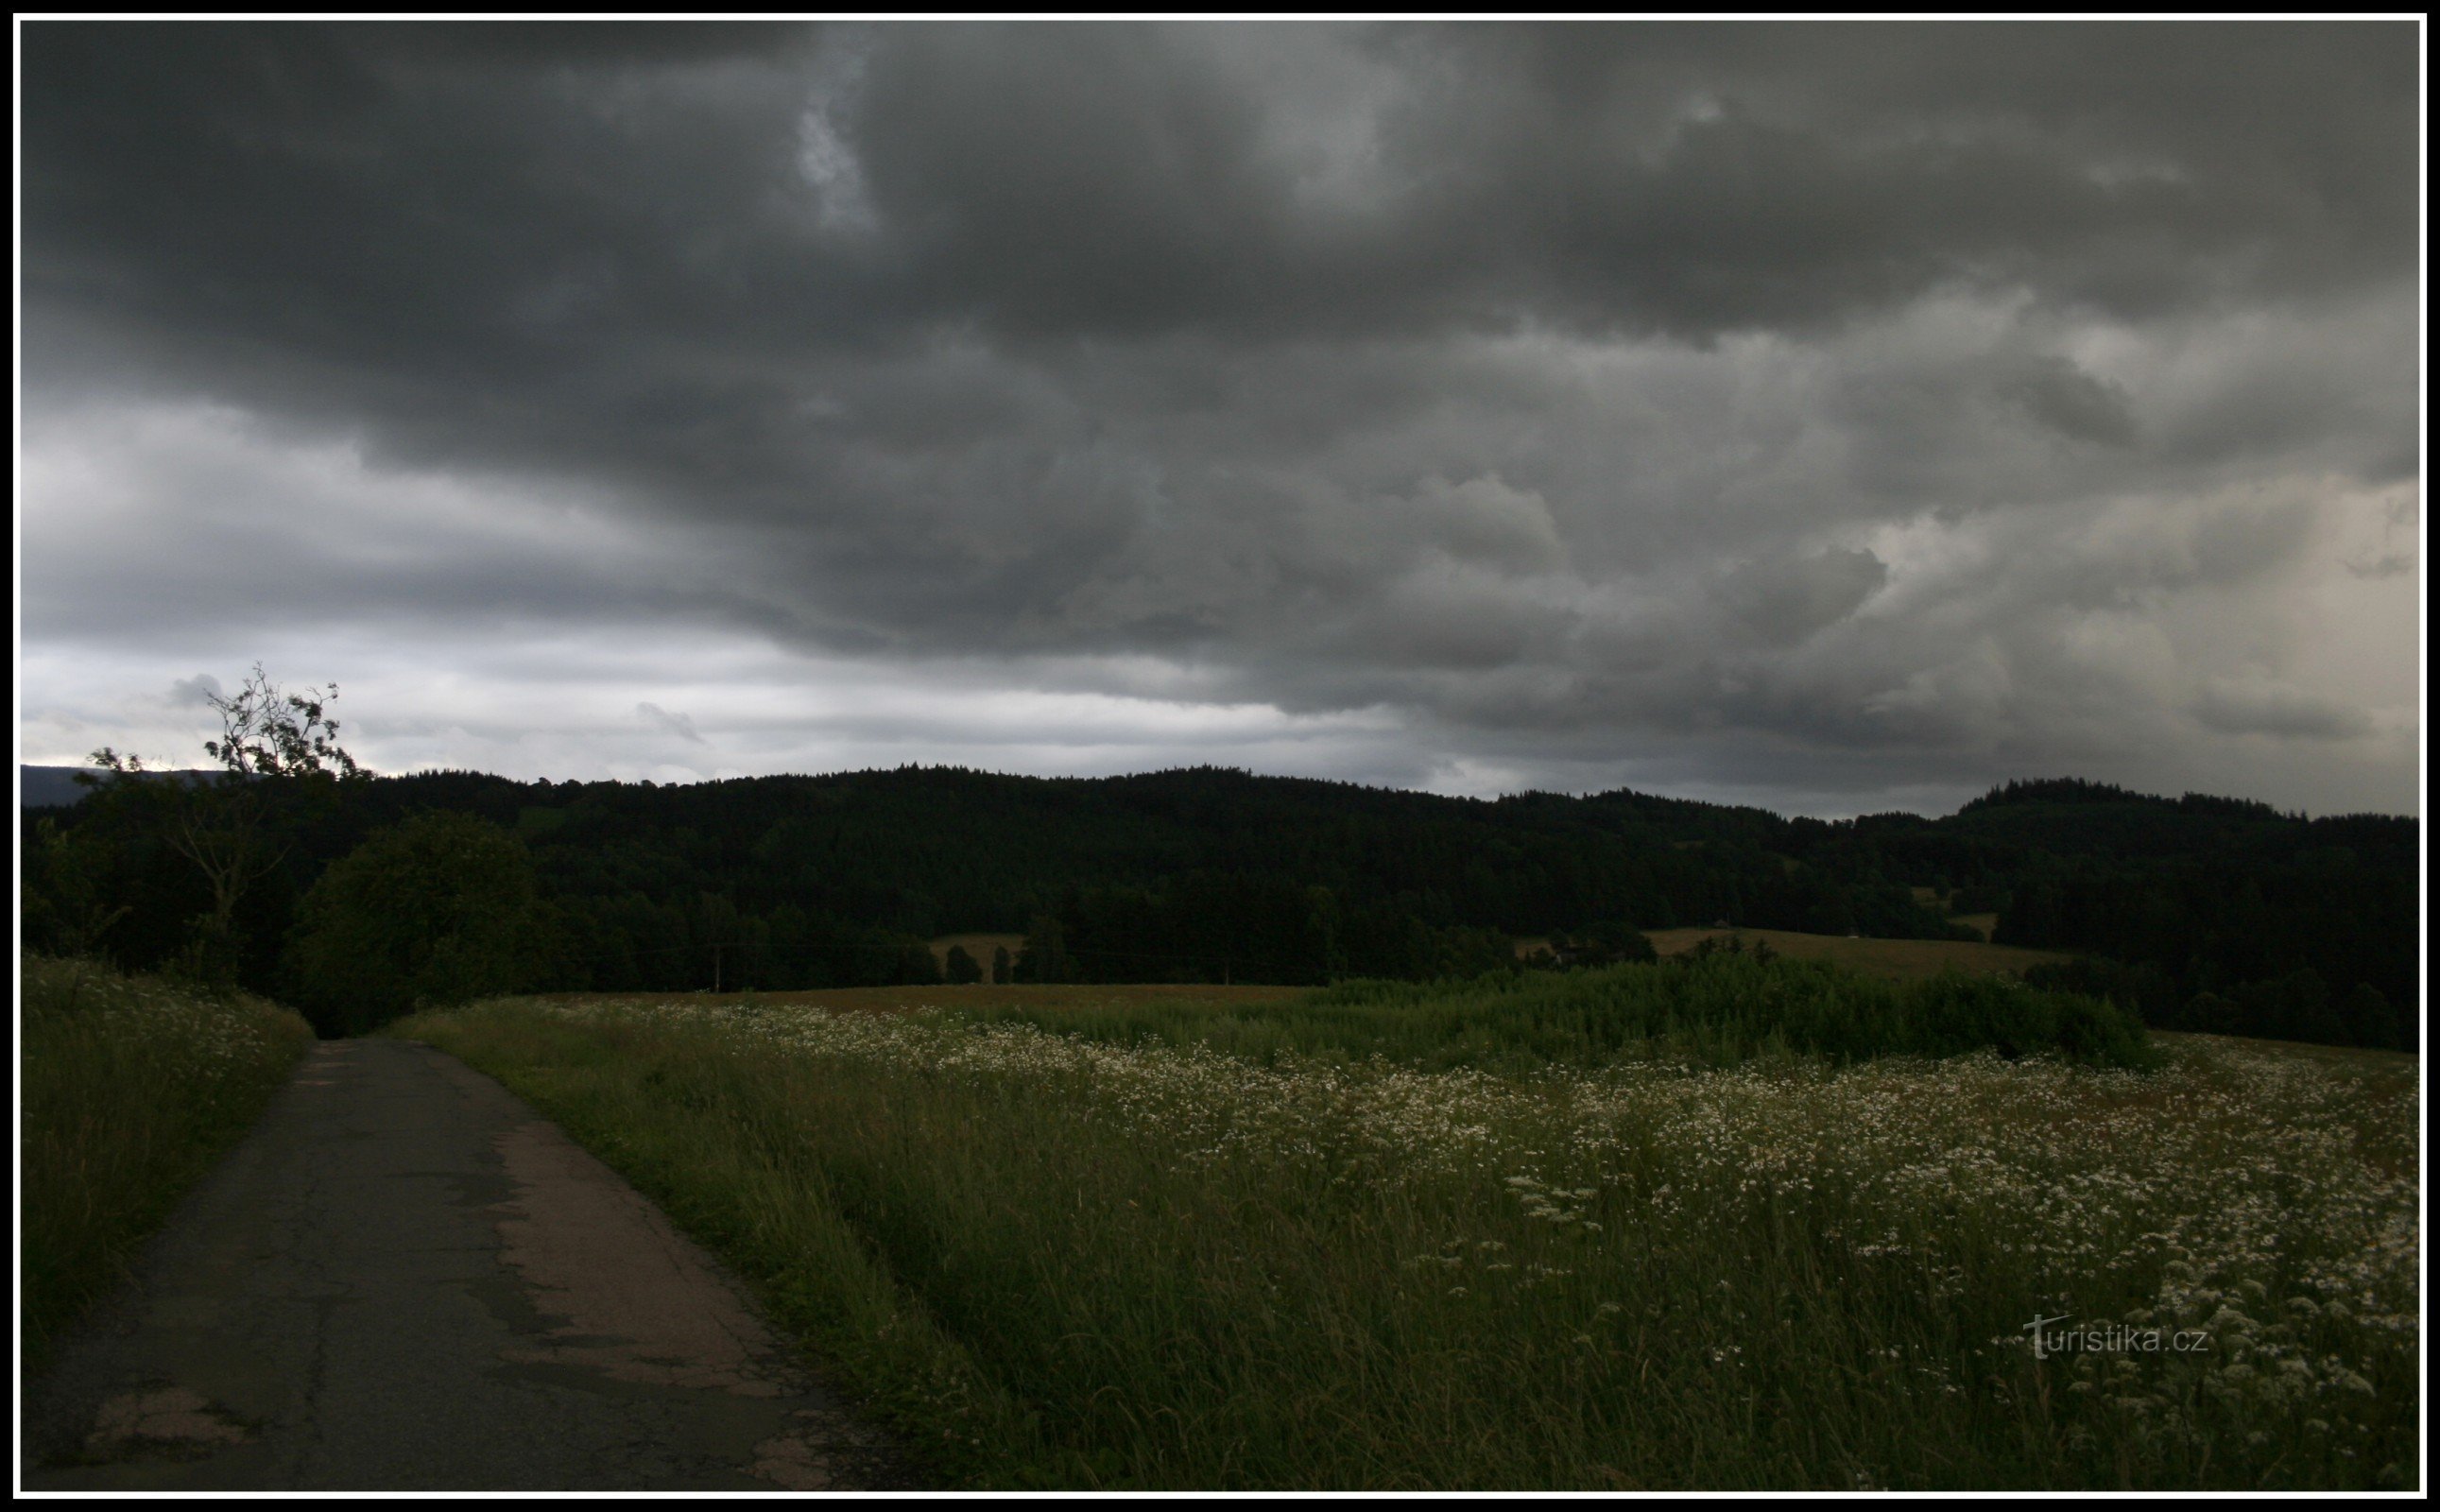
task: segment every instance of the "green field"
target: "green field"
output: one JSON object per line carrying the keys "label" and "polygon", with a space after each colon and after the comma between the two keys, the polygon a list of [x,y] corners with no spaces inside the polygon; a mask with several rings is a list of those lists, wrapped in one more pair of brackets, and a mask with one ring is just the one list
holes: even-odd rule
{"label": "green field", "polygon": [[[1821,1052],[1717,1020],[1703,992],[1593,972],[1554,986],[1357,987],[1261,1002],[1212,989],[1038,988],[984,1002],[970,987],[683,1001],[507,999],[398,1025],[504,1078],[711,1243],[960,1485],[982,1487],[1783,1488],[2413,1486],[2418,1452],[2416,1063],[2177,1036],[2150,1072],[2078,1066],[2054,1053],[1907,1055]],[[1949,1027],[2074,1031],[2075,1014],[1932,985],[1841,987],[1824,968],[1731,961],[1624,970],[1777,991],[1783,1022],[1920,1036],[1883,1009],[1948,1003]],[[2173,1342],[2034,1356],[2034,1319],[2095,1337]],[[1632,1043],[1613,1031],[1658,1004],[1682,1017]]]}
{"label": "green field", "polygon": [[1282,1003],[1215,1004],[1198,988],[1173,997],[1082,995],[1062,1001],[952,1002],[972,1023],[1016,1024],[1106,1042],[1214,1050],[1259,1064],[1383,1059],[1417,1069],[1529,1073],[1553,1067],[1590,1069],[1657,1060],[1720,1066],[1765,1058],[1814,1057],[1839,1064],[1888,1054],[1940,1056],[1988,1049],[2009,1055],[2053,1052],[2083,1064],[2148,1069],[2159,1063],[2138,1020],[2090,999],[2028,989],[2016,982],[1960,973],[1893,981],[1814,962],[1770,962],[1739,953],[1660,965],[1491,976],[1468,984],[1349,981]]}
{"label": "green field", "polygon": [[[1826,935],[1785,930],[1705,927],[1645,931],[1647,937],[1663,958],[1686,954],[1705,941],[1717,938],[1739,941],[1746,945],[1767,944],[1773,951],[1791,959],[1823,961],[1889,981],[1919,981],[1948,971],[2018,975],[2031,965],[2070,960],[2064,952],[1960,941],[1908,940]],[[1520,962],[1550,946],[1546,936],[1513,936],[1515,953]],[[1997,925],[1997,914],[1955,916],[1949,922],[1979,929],[1986,942]]]}
{"label": "green field", "polygon": [[1829,962],[1866,974],[1894,981],[1919,981],[1950,970],[1981,974],[2021,974],[2028,966],[2072,959],[2067,953],[1971,942],[1857,938],[1766,929],[1700,927],[1652,931],[1647,935],[1663,957],[1686,953],[1710,938],[1736,938],[1749,945],[1759,943],[1790,959]]}
{"label": "green field", "polygon": [[120,1281],[136,1244],[167,1216],[175,1200],[243,1134],[313,1041],[312,1031],[298,1016],[257,998],[213,995],[163,979],[126,976],[94,963],[21,958],[21,1314],[27,1369],[38,1369],[58,1329]]}

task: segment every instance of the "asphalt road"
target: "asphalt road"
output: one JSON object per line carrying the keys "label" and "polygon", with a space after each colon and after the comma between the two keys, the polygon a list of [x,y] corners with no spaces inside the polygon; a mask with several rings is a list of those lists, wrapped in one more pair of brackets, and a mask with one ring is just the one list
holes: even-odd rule
{"label": "asphalt road", "polygon": [[641,1196],[494,1082],[431,1048],[383,1039],[319,1044],[246,1140],[186,1200],[142,1257],[135,1284],[63,1344],[52,1372],[23,1398],[26,1489],[850,1490],[907,1486],[897,1457],[776,1336],[740,1287]]}

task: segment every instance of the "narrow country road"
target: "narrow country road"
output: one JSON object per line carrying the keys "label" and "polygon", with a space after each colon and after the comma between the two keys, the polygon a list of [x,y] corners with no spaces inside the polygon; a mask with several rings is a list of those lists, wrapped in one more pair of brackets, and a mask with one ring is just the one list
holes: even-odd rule
{"label": "narrow country road", "polygon": [[432,1048],[383,1039],[319,1044],[247,1138],[188,1198],[143,1255],[135,1285],[63,1345],[52,1372],[22,1402],[27,1489],[858,1489],[907,1485],[888,1448],[793,1358],[732,1279],[637,1192],[494,1082]]}

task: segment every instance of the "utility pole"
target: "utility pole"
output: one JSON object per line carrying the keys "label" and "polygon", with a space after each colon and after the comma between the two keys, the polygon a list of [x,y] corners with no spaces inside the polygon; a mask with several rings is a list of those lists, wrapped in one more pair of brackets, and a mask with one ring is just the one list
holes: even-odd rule
{"label": "utility pole", "polygon": [[723,947],[720,944],[715,943],[712,947],[714,955],[714,994],[719,995],[721,988],[721,955]]}

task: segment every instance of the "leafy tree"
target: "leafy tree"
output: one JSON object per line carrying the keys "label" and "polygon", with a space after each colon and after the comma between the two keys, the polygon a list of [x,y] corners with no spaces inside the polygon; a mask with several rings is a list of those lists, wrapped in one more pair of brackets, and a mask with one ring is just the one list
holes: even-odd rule
{"label": "leafy tree", "polygon": [[535,870],[521,842],[495,825],[465,814],[437,812],[420,815],[376,834],[325,873],[302,899],[284,958],[291,990],[318,1031],[328,1036],[364,1032],[409,1011],[448,1006],[527,986],[537,922]]}
{"label": "leafy tree", "polygon": [[1569,934],[1553,936],[1552,945],[1544,951],[1555,965],[1602,967],[1629,963],[1650,963],[1659,961],[1657,949],[1646,935],[1622,921],[1606,920],[1594,923]]}
{"label": "leafy tree", "polygon": [[2278,979],[2248,984],[2237,994],[2238,1033],[2327,1044],[2346,1044],[2349,1040],[2323,977],[2308,967]]}
{"label": "leafy tree", "polygon": [[2216,994],[2207,990],[2194,994],[2185,1003],[2179,1017],[2165,1027],[2200,1033],[2232,1033],[2235,1011],[2234,1005]]}
{"label": "leafy tree", "polygon": [[959,984],[975,983],[982,981],[982,968],[974,957],[961,945],[952,945],[946,953],[945,971],[947,982]]}
{"label": "leafy tree", "polygon": [[2397,1015],[2383,994],[2368,983],[2358,982],[2348,995],[2343,1009],[2343,1017],[2349,1035],[2355,1044],[2369,1048],[2395,1050],[2403,1047],[2403,1038]]}
{"label": "leafy tree", "polygon": [[1495,973],[1513,972],[1516,965],[1513,943],[1506,934],[1498,930],[1457,927],[1436,932],[1434,937],[1435,956],[1433,976],[1450,980],[1469,980]]}
{"label": "leafy tree", "polygon": [[1014,975],[1017,981],[1036,982],[1065,982],[1073,973],[1061,921],[1054,915],[1037,915],[1032,922],[1023,949],[1014,963]]}
{"label": "leafy tree", "polygon": [[1013,966],[1011,955],[1005,945],[995,946],[991,979],[994,983],[1004,984],[1012,981]]}
{"label": "leafy tree", "polygon": [[25,929],[28,940],[61,956],[82,957],[95,953],[103,936],[132,910],[128,904],[109,905],[105,899],[107,860],[92,828],[63,831],[55,819],[46,816],[37,820],[27,856],[29,874],[25,896]]}
{"label": "leafy tree", "polygon": [[192,923],[182,968],[202,981],[227,981],[237,973],[234,915],[247,890],[281,862],[289,849],[270,837],[272,796],[265,783],[286,780],[283,785],[361,781],[366,774],[336,740],[339,725],[326,711],[339,696],[336,683],[328,685],[321,696],[282,692],[257,663],[235,696],[206,695],[223,722],[222,737],[205,742],[205,750],[222,768],[209,776],[158,773],[159,781],[146,782],[142,760],[103,747],[91,754],[96,770],[79,778],[90,788],[111,773],[113,792],[149,807],[164,840],[202,873],[210,892],[208,910]]}

